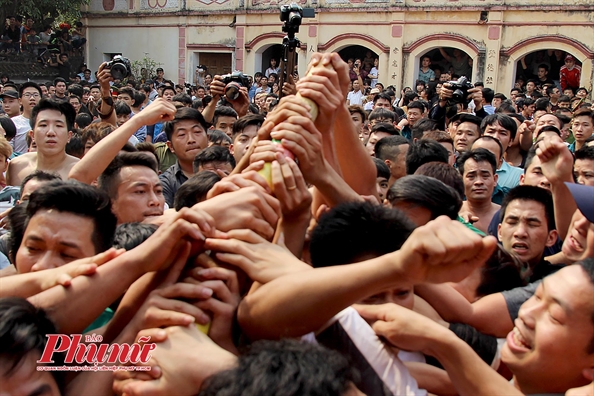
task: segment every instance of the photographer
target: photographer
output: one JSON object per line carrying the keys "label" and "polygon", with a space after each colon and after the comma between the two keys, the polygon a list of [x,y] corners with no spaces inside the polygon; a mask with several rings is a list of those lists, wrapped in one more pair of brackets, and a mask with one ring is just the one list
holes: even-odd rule
{"label": "photographer", "polygon": [[221,76],[216,74],[210,86],[210,90],[212,97],[212,99],[205,108],[202,113],[204,118],[207,123],[212,123],[215,115],[215,111],[223,97],[225,99],[224,103],[231,106],[237,113],[239,118],[240,118],[247,114],[249,103],[247,87],[242,83],[239,89],[237,98],[233,100],[226,95],[227,89],[230,81],[226,83],[224,78],[227,77],[228,79],[233,78],[232,75]]}
{"label": "photographer", "polygon": [[439,91],[439,97],[438,101],[431,109],[429,113],[429,118],[437,121],[441,130],[445,130],[446,125],[446,116],[447,108],[451,106],[457,106],[457,113],[467,111],[468,107],[468,100],[474,101],[475,106],[475,115],[482,119],[488,115],[486,111],[483,108],[483,102],[482,87],[477,87],[469,88],[466,92],[461,89],[463,95],[466,99],[459,101],[453,101],[454,92],[457,87],[453,87],[453,82],[443,84]]}

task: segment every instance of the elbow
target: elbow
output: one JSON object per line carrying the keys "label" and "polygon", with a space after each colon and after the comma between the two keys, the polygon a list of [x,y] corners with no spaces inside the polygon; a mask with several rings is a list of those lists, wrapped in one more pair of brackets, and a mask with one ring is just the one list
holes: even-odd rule
{"label": "elbow", "polygon": [[257,301],[254,301],[253,295],[247,295],[241,302],[237,310],[237,320],[240,327],[244,333],[245,333],[249,340],[254,341],[261,339],[272,339],[276,338],[264,330],[270,328],[274,328],[274,326],[268,326],[266,322],[265,318],[259,318],[256,312]]}

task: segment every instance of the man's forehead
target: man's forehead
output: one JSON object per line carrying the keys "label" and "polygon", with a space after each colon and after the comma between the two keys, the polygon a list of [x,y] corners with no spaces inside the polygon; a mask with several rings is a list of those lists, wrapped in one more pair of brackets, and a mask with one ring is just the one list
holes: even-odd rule
{"label": "man's forehead", "polygon": [[62,113],[57,110],[51,109],[46,109],[40,111],[37,116],[37,122],[49,120],[54,120],[66,122],[66,116]]}
{"label": "man's forehead", "polygon": [[541,288],[547,295],[554,299],[572,313],[583,316],[591,323],[592,311],[594,311],[594,285],[590,280],[584,270],[580,265],[570,265],[545,278],[542,283]]}
{"label": "man's forehead", "polygon": [[147,183],[151,185],[156,185],[160,183],[157,173],[153,169],[146,166],[138,165],[133,165],[131,166],[125,166],[121,168],[120,173],[120,185],[128,185],[136,183]]}
{"label": "man's forehead", "polygon": [[530,199],[516,199],[509,202],[505,214],[506,218],[511,215],[519,217],[535,217],[541,220],[545,220],[545,208],[543,204],[537,201]]}
{"label": "man's forehead", "polygon": [[488,173],[493,173],[492,165],[487,161],[476,161],[472,158],[468,158],[464,164],[464,172],[465,174],[473,171],[484,171],[486,170],[490,172]]}

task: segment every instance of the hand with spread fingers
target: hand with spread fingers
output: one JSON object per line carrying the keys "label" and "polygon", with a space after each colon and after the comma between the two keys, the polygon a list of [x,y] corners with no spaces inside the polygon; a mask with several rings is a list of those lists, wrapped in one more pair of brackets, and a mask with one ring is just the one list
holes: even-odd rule
{"label": "hand with spread fingers", "polygon": [[269,242],[250,230],[233,230],[228,232],[225,239],[221,239],[209,238],[206,243],[207,248],[217,252],[216,257],[221,261],[239,268],[245,272],[253,281],[264,284],[289,273],[312,269],[308,265],[300,261],[285,248]]}

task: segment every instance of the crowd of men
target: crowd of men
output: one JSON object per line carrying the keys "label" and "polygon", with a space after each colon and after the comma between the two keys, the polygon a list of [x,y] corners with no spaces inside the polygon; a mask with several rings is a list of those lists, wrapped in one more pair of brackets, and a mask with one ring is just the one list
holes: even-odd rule
{"label": "crowd of men", "polygon": [[[442,83],[433,102],[405,92],[400,98],[377,82],[369,110],[352,102],[361,60],[346,63],[336,54],[314,54],[306,76],[295,75],[281,88],[282,100],[266,89],[273,72],[257,76],[234,97],[220,75],[209,76],[194,94],[181,91],[159,71],[156,78],[136,87],[122,85],[116,92],[110,71],[102,63],[85,100],[83,86],[58,79],[47,88],[34,83],[4,84],[0,93],[7,116],[0,119],[1,204],[10,207],[0,216],[6,232],[0,239],[0,394],[5,395],[495,395],[594,394],[594,109],[584,100],[575,108],[559,106],[554,87],[547,86],[536,101],[516,89],[496,103],[493,91],[476,85],[458,102],[450,83]],[[112,371],[113,364],[92,355],[135,343],[154,343],[147,363],[129,358],[116,363],[129,368]],[[84,345],[56,345],[47,335],[91,335]]]}

